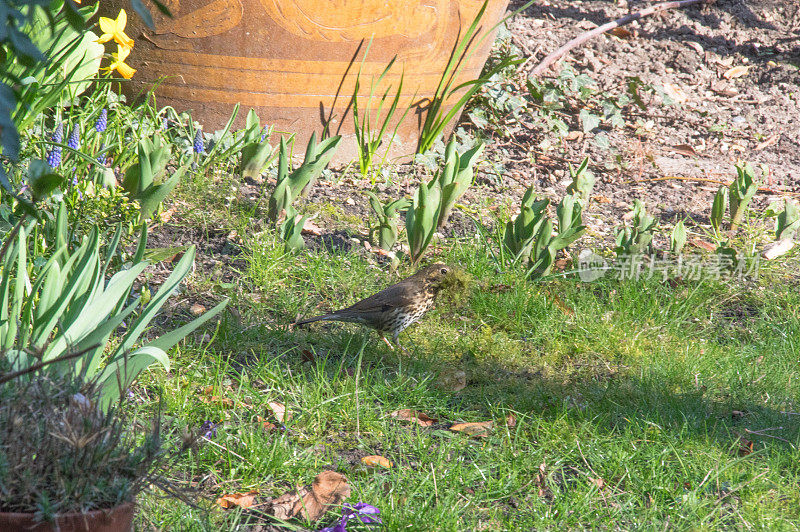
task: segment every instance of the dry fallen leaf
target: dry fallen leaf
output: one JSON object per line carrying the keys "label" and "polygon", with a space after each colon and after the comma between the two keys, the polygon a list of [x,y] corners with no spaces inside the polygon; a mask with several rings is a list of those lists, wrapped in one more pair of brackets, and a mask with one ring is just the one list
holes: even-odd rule
{"label": "dry fallen leaf", "polygon": [[684,44],[686,44],[692,48],[698,53],[700,54],[704,54],[704,50],[702,46],[698,43],[694,41],[688,41]]}
{"label": "dry fallen leaf", "polygon": [[599,489],[603,489],[606,485],[604,479],[600,478],[595,478],[589,477],[589,481]]}
{"label": "dry fallen leaf", "polygon": [[785,238],[778,241],[773,242],[767,245],[762,253],[762,257],[767,260],[772,260],[789,252],[795,245],[793,238]]}
{"label": "dry fallen leaf", "polygon": [[548,291],[547,294],[552,301],[553,305],[560,309],[564,314],[569,315],[574,315],[574,309],[561,299],[556,293]]}
{"label": "dry fallen leaf", "polygon": [[320,236],[323,234],[321,229],[316,225],[312,219],[307,219],[304,223],[301,233],[307,235]]}
{"label": "dry fallen leaf", "polygon": [[494,424],[492,421],[483,422],[461,423],[452,425],[450,428],[451,431],[460,432],[467,434],[474,437],[487,437]]}
{"label": "dry fallen leaf", "polygon": [[366,456],[361,459],[361,463],[369,467],[380,467],[388,469],[392,467],[393,463],[385,457],[378,455],[369,455],[371,456]]}
{"label": "dry fallen leaf", "polygon": [[272,423],[264,419],[264,418],[260,416],[256,416],[256,420],[261,424],[262,428],[265,432],[270,432],[278,430],[278,427]]}
{"label": "dry fallen leaf", "polygon": [[200,397],[200,401],[207,404],[218,404],[226,408],[230,408],[234,406],[234,400],[228,397],[213,395],[214,387],[210,385],[205,387],[201,390]]}
{"label": "dry fallen leaf", "polygon": [[549,497],[552,495],[549,488],[546,483],[547,474],[547,470],[546,463],[542,462],[539,467],[539,471],[534,479],[534,483],[538,488],[538,496],[544,498]]}
{"label": "dry fallen leaf", "polygon": [[201,315],[202,314],[206,311],[206,308],[202,305],[198,303],[193,303],[195,304],[192,304],[189,310],[192,315],[197,316]]}
{"label": "dry fallen leaf", "polygon": [[672,151],[679,154],[687,156],[698,156],[697,152],[691,145],[685,144],[680,144],[672,147]]}
{"label": "dry fallen leaf", "polygon": [[740,436],[738,441],[738,445],[737,452],[738,456],[744,456],[748,455],[752,453],[754,449],[754,443],[747,439]]}
{"label": "dry fallen leaf", "polygon": [[161,221],[165,223],[169,221],[176,211],[176,207],[172,207],[160,213],[160,217]]}
{"label": "dry fallen leaf", "polygon": [[511,413],[507,415],[505,419],[505,423],[507,427],[512,428],[516,426],[516,416],[512,413]]}
{"label": "dry fallen leaf", "polygon": [[774,134],[767,138],[761,142],[759,142],[755,148],[755,151],[759,151],[776,144],[780,138],[781,135],[779,134]]}
{"label": "dry fallen leaf", "polygon": [[276,402],[268,402],[268,405],[273,412],[278,422],[282,423],[292,419],[291,413],[287,412],[286,408],[283,404]]}
{"label": "dry fallen leaf", "polygon": [[237,506],[243,508],[248,508],[252,506],[255,500],[256,495],[258,495],[259,491],[256,490],[245,493],[224,494],[216,499],[216,504],[226,509],[232,508]]}
{"label": "dry fallen leaf", "polygon": [[438,420],[430,417],[424,413],[409,409],[402,409],[390,413],[389,416],[400,420],[414,422],[421,426],[426,427],[435,424]]}
{"label": "dry fallen leaf", "polygon": [[632,32],[622,27],[616,27],[609,31],[608,33],[617,37],[621,39],[630,39],[634,36]]}
{"label": "dry fallen leaf", "polygon": [[716,251],[716,246],[709,242],[702,240],[698,238],[693,238],[688,242],[692,245],[700,249],[711,252]]}
{"label": "dry fallen leaf", "polygon": [[296,516],[302,512],[303,517],[312,521],[319,519],[328,509],[339,504],[350,495],[350,488],[345,476],[333,471],[324,471],[317,475],[311,487],[300,487],[279,497],[272,502],[272,515],[280,519],[288,519]]}
{"label": "dry fallen leaf", "polygon": [[688,101],[688,97],[684,91],[679,86],[669,83],[663,83],[664,91],[674,102],[679,103],[684,103]]}
{"label": "dry fallen leaf", "polygon": [[553,264],[553,269],[555,272],[559,272],[563,271],[570,265],[571,259],[567,258],[558,258]]}
{"label": "dry fallen leaf", "polygon": [[741,77],[747,75],[750,67],[746,66],[736,66],[725,71],[722,75],[725,79],[732,79]]}
{"label": "dry fallen leaf", "polygon": [[316,361],[316,357],[314,353],[311,351],[307,349],[303,349],[302,351],[301,349],[301,356],[304,362],[308,362],[312,363]]}
{"label": "dry fallen leaf", "polygon": [[605,196],[601,195],[594,195],[592,199],[596,202],[601,204],[605,203],[609,203],[613,200]]}

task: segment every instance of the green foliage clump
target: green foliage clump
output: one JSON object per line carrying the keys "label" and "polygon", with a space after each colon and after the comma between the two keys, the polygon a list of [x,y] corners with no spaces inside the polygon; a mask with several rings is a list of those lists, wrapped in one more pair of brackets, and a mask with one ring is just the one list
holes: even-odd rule
{"label": "green foliage clump", "polygon": [[464,193],[472,183],[474,173],[473,168],[478,157],[482,152],[485,144],[481,143],[460,155],[456,151],[455,139],[449,142],[445,152],[445,165],[430,182],[420,184],[412,199],[411,205],[406,214],[406,230],[412,262],[417,265],[428,247],[435,232],[444,226],[456,202]]}

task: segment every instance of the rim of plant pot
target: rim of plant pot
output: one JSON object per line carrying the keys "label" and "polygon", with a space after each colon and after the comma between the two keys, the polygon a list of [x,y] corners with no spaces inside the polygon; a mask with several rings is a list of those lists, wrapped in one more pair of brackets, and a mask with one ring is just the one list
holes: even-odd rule
{"label": "rim of plant pot", "polygon": [[134,502],[126,502],[109,509],[99,509],[86,512],[70,512],[56,515],[54,521],[36,521],[34,513],[16,512],[0,512],[0,531],[23,530],[30,532],[49,532],[58,530],[60,532],[129,532],[133,530]]}

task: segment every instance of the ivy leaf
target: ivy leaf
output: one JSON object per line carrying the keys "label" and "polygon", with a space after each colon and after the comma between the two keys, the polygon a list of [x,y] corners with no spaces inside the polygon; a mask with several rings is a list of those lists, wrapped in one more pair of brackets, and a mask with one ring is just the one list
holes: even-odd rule
{"label": "ivy leaf", "polygon": [[579,117],[583,126],[584,133],[589,133],[600,125],[600,118],[584,109],[580,111]]}

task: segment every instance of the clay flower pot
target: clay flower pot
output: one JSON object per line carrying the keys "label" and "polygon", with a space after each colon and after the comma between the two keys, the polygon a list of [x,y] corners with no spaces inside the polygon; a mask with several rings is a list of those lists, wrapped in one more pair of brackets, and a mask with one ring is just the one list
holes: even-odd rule
{"label": "clay flower pot", "polygon": [[[453,49],[482,6],[483,0],[164,0],[174,18],[163,16],[153,4],[145,1],[154,17],[156,31],[150,30],[131,12],[126,32],[137,42],[127,62],[138,70],[127,90],[135,95],[164,77],[156,92],[158,105],[171,105],[179,111],[188,110],[208,129],[223,127],[236,103],[242,103],[237,126],[242,125],[248,108],[254,108],[264,123],[275,125],[277,131],[297,133],[301,153],[312,131],[321,132],[327,122],[331,133],[345,136],[336,159],[347,159],[355,154],[352,116],[348,111],[358,70],[362,68],[360,89],[365,105],[372,79],[376,79],[395,55],[398,59],[380,87],[398,87],[402,72],[405,76],[398,116],[410,105],[418,104],[407,116],[393,145],[392,154],[412,154],[416,149],[419,127],[424,122],[424,100],[433,95]],[[479,77],[494,38],[490,35],[467,61],[458,78],[458,83]],[[503,17],[509,0],[491,0],[482,19],[478,40]],[[103,0],[100,9],[105,16],[115,16],[119,9],[129,7],[128,0]],[[372,42],[363,67],[361,62],[371,38]]]}
{"label": "clay flower pot", "polygon": [[126,503],[108,510],[97,510],[84,513],[73,513],[61,514],[56,518],[54,523],[46,522],[37,522],[32,514],[26,513],[8,513],[0,512],[0,532],[22,531],[35,532],[128,532],[133,530],[134,503]]}

